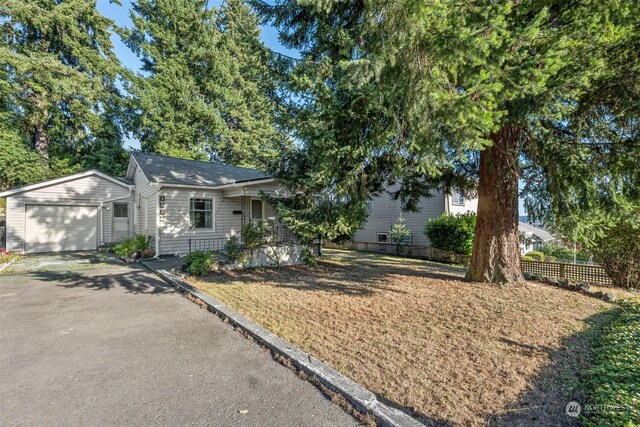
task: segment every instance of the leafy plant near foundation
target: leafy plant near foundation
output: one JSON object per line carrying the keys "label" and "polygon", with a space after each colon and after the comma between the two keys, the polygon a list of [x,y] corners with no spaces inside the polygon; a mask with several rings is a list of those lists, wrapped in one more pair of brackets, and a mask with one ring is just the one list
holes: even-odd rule
{"label": "leafy plant near foundation", "polygon": [[242,266],[247,260],[247,250],[245,246],[241,242],[238,236],[232,236],[226,244],[225,248],[227,256],[232,262],[237,262]]}
{"label": "leafy plant near foundation", "polygon": [[118,243],[111,248],[111,250],[115,255],[126,258],[130,257],[132,253],[137,252],[150,252],[150,244],[151,236],[142,234],[138,234],[133,236],[128,236],[123,239]]}
{"label": "leafy plant near foundation", "polygon": [[208,251],[195,251],[185,256],[184,260],[187,267],[187,272],[196,276],[205,276],[217,269],[217,261],[218,257],[215,253]]}
{"label": "leafy plant near foundation", "polygon": [[241,228],[241,233],[243,244],[251,258],[255,252],[262,254],[270,260],[275,267],[280,267],[280,259],[279,254],[275,247],[278,240],[278,232],[275,222],[270,220],[262,221],[252,221]]}
{"label": "leafy plant near foundation", "polygon": [[313,256],[309,247],[305,247],[302,249],[301,256],[301,260],[304,264],[308,266],[313,267],[317,266],[317,262]]}
{"label": "leafy plant near foundation", "polygon": [[476,222],[477,217],[475,213],[460,214],[456,215],[447,213],[443,213],[440,217],[430,219],[425,227],[424,231],[431,243],[435,248],[459,254],[469,255],[472,253],[475,234]]}

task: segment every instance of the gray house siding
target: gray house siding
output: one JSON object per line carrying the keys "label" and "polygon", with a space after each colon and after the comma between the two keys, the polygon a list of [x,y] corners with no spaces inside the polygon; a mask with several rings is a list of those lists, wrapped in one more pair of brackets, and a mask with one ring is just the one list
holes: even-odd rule
{"label": "gray house siding", "polygon": [[[189,248],[189,239],[223,239],[239,233],[243,223],[249,222],[249,204],[252,196],[238,197],[227,197],[223,191],[190,189],[170,187],[161,187],[159,195],[164,198],[164,216],[159,224],[160,230],[160,255],[186,253]],[[211,229],[196,229],[191,227],[190,220],[190,201],[193,198],[213,199],[213,225]],[[264,218],[275,218],[275,210],[265,202],[264,209]],[[260,199],[259,195],[253,198]]]}
{"label": "gray house siding", "polygon": [[[445,210],[443,193],[437,193],[431,198],[424,198],[419,201],[420,212],[416,213],[412,212],[401,212],[401,204],[399,200],[393,200],[392,196],[386,192],[371,201],[369,214],[365,226],[356,233],[352,239],[354,242],[371,243],[378,243],[378,233],[389,233],[392,227],[397,221],[401,214],[405,218],[405,223],[412,234],[412,241],[413,245],[424,246],[428,246],[429,242],[423,231],[426,224],[426,220],[441,215]],[[398,189],[398,185],[389,188],[389,191],[394,191]]]}
{"label": "gray house siding", "polygon": [[138,166],[136,168],[133,177],[134,184],[136,189],[135,197],[134,216],[134,229],[136,234],[144,234],[152,236],[152,240],[155,240],[155,231],[157,200],[157,187],[151,185]]}
{"label": "gray house siding", "polygon": [[97,228],[97,244],[111,243],[111,219],[112,209],[107,209],[111,204],[110,200],[117,199],[129,200],[131,194],[128,188],[96,175],[89,175],[68,181],[18,193],[14,195],[7,196],[7,251],[22,252],[26,250],[25,244],[26,230],[26,207],[34,205],[45,206],[90,206],[98,208],[101,202],[105,202],[102,209],[98,209]]}
{"label": "gray house siding", "polygon": [[[401,212],[401,202],[393,199],[391,195],[386,192],[371,201],[369,215],[363,228],[356,232],[352,241],[358,243],[378,243],[378,233],[389,233],[401,214],[405,220],[405,224],[412,234],[412,245],[417,246],[429,246],[430,243],[424,232],[428,219],[437,217],[446,211],[456,214],[477,211],[477,199],[464,200],[464,204],[455,204],[452,196],[439,192],[430,198],[422,198],[419,203],[420,212]],[[399,188],[398,184],[387,189],[391,192],[395,191]]]}

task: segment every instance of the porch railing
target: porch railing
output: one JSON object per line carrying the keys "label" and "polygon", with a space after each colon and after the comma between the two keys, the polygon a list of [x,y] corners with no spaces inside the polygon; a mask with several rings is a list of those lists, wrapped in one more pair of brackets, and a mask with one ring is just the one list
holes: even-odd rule
{"label": "porch railing", "polygon": [[[240,233],[226,237],[214,238],[189,238],[188,241],[189,253],[196,251],[206,251],[222,253],[222,254],[226,253],[226,246],[229,240],[235,237],[237,238],[239,243],[242,243],[242,237]],[[296,244],[300,244],[303,242],[297,234],[283,225],[279,225],[275,228],[267,232],[266,238],[269,243],[273,245]]]}

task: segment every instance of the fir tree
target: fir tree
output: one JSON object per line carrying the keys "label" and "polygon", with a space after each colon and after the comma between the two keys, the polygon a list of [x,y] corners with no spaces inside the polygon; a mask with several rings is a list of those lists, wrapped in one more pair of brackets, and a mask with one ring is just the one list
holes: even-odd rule
{"label": "fir tree", "polygon": [[170,156],[197,159],[208,159],[246,166],[262,166],[273,154],[274,148],[284,141],[275,127],[276,106],[272,99],[274,91],[267,65],[269,58],[268,52],[260,42],[257,16],[241,1],[233,0],[225,3],[220,10],[208,9],[206,0],[139,0],[133,4],[133,30],[120,30],[128,46],[141,57],[144,72],[132,79],[131,91],[135,113],[132,127],[144,150]]}
{"label": "fir tree", "polygon": [[[0,47],[1,74],[0,93],[3,110],[12,116],[11,124],[25,136],[15,153],[17,158],[32,158],[29,149],[37,152],[44,161],[36,162],[44,167],[42,174],[25,175],[21,172],[6,169],[1,172],[2,179],[13,185],[45,176],[55,176],[97,165],[81,157],[83,151],[97,152],[102,147],[102,143],[95,144],[106,127],[118,126],[119,120],[107,122],[103,114],[109,103],[119,98],[116,82],[120,74],[120,65],[112,50],[110,38],[112,22],[97,12],[95,1],[79,0],[50,1],[38,0],[8,0],[0,8],[0,36],[2,41]],[[109,142],[111,152],[124,153],[118,128]],[[105,167],[110,170],[122,169],[115,156]]]}
{"label": "fir tree", "polygon": [[455,188],[471,196],[477,190],[479,202],[473,257],[467,277],[472,280],[510,283],[523,281],[519,268],[517,218],[519,178],[524,180],[529,212],[550,222],[570,211],[587,210],[596,205],[615,206],[616,197],[622,194],[637,199],[640,179],[638,134],[640,71],[638,55],[640,5],[636,2],[583,0],[569,3],[563,1],[529,2],[510,1],[494,2],[349,1],[303,2],[280,0],[274,6],[256,0],[254,4],[279,30],[284,46],[300,50],[303,59],[289,63],[287,88],[298,96],[289,107],[303,148],[284,160],[280,176],[291,183],[303,183],[314,193],[332,192],[334,198],[348,205],[360,216],[365,200],[395,182],[403,183],[397,195],[411,209],[420,196],[429,196],[437,189],[448,191]]}

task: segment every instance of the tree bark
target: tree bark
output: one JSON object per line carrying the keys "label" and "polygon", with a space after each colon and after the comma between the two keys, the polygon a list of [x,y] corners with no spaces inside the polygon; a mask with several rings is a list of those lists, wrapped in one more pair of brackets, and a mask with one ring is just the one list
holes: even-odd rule
{"label": "tree bark", "polygon": [[518,222],[518,159],[519,153],[518,142],[520,129],[507,123],[496,133],[490,135],[493,145],[481,152],[479,176],[477,221],[472,260],[466,276],[467,280],[502,284],[513,283],[520,283],[524,281],[520,266]]}
{"label": "tree bark", "polygon": [[42,98],[38,96],[34,96],[34,104],[37,110],[40,111],[40,116],[38,120],[35,124],[34,137],[34,150],[48,160],[49,158],[49,142],[47,130],[48,115],[48,111],[44,104]]}
{"label": "tree bark", "polygon": [[45,125],[39,123],[35,125],[34,141],[34,145],[35,151],[41,155],[48,160],[49,158],[49,143]]}

